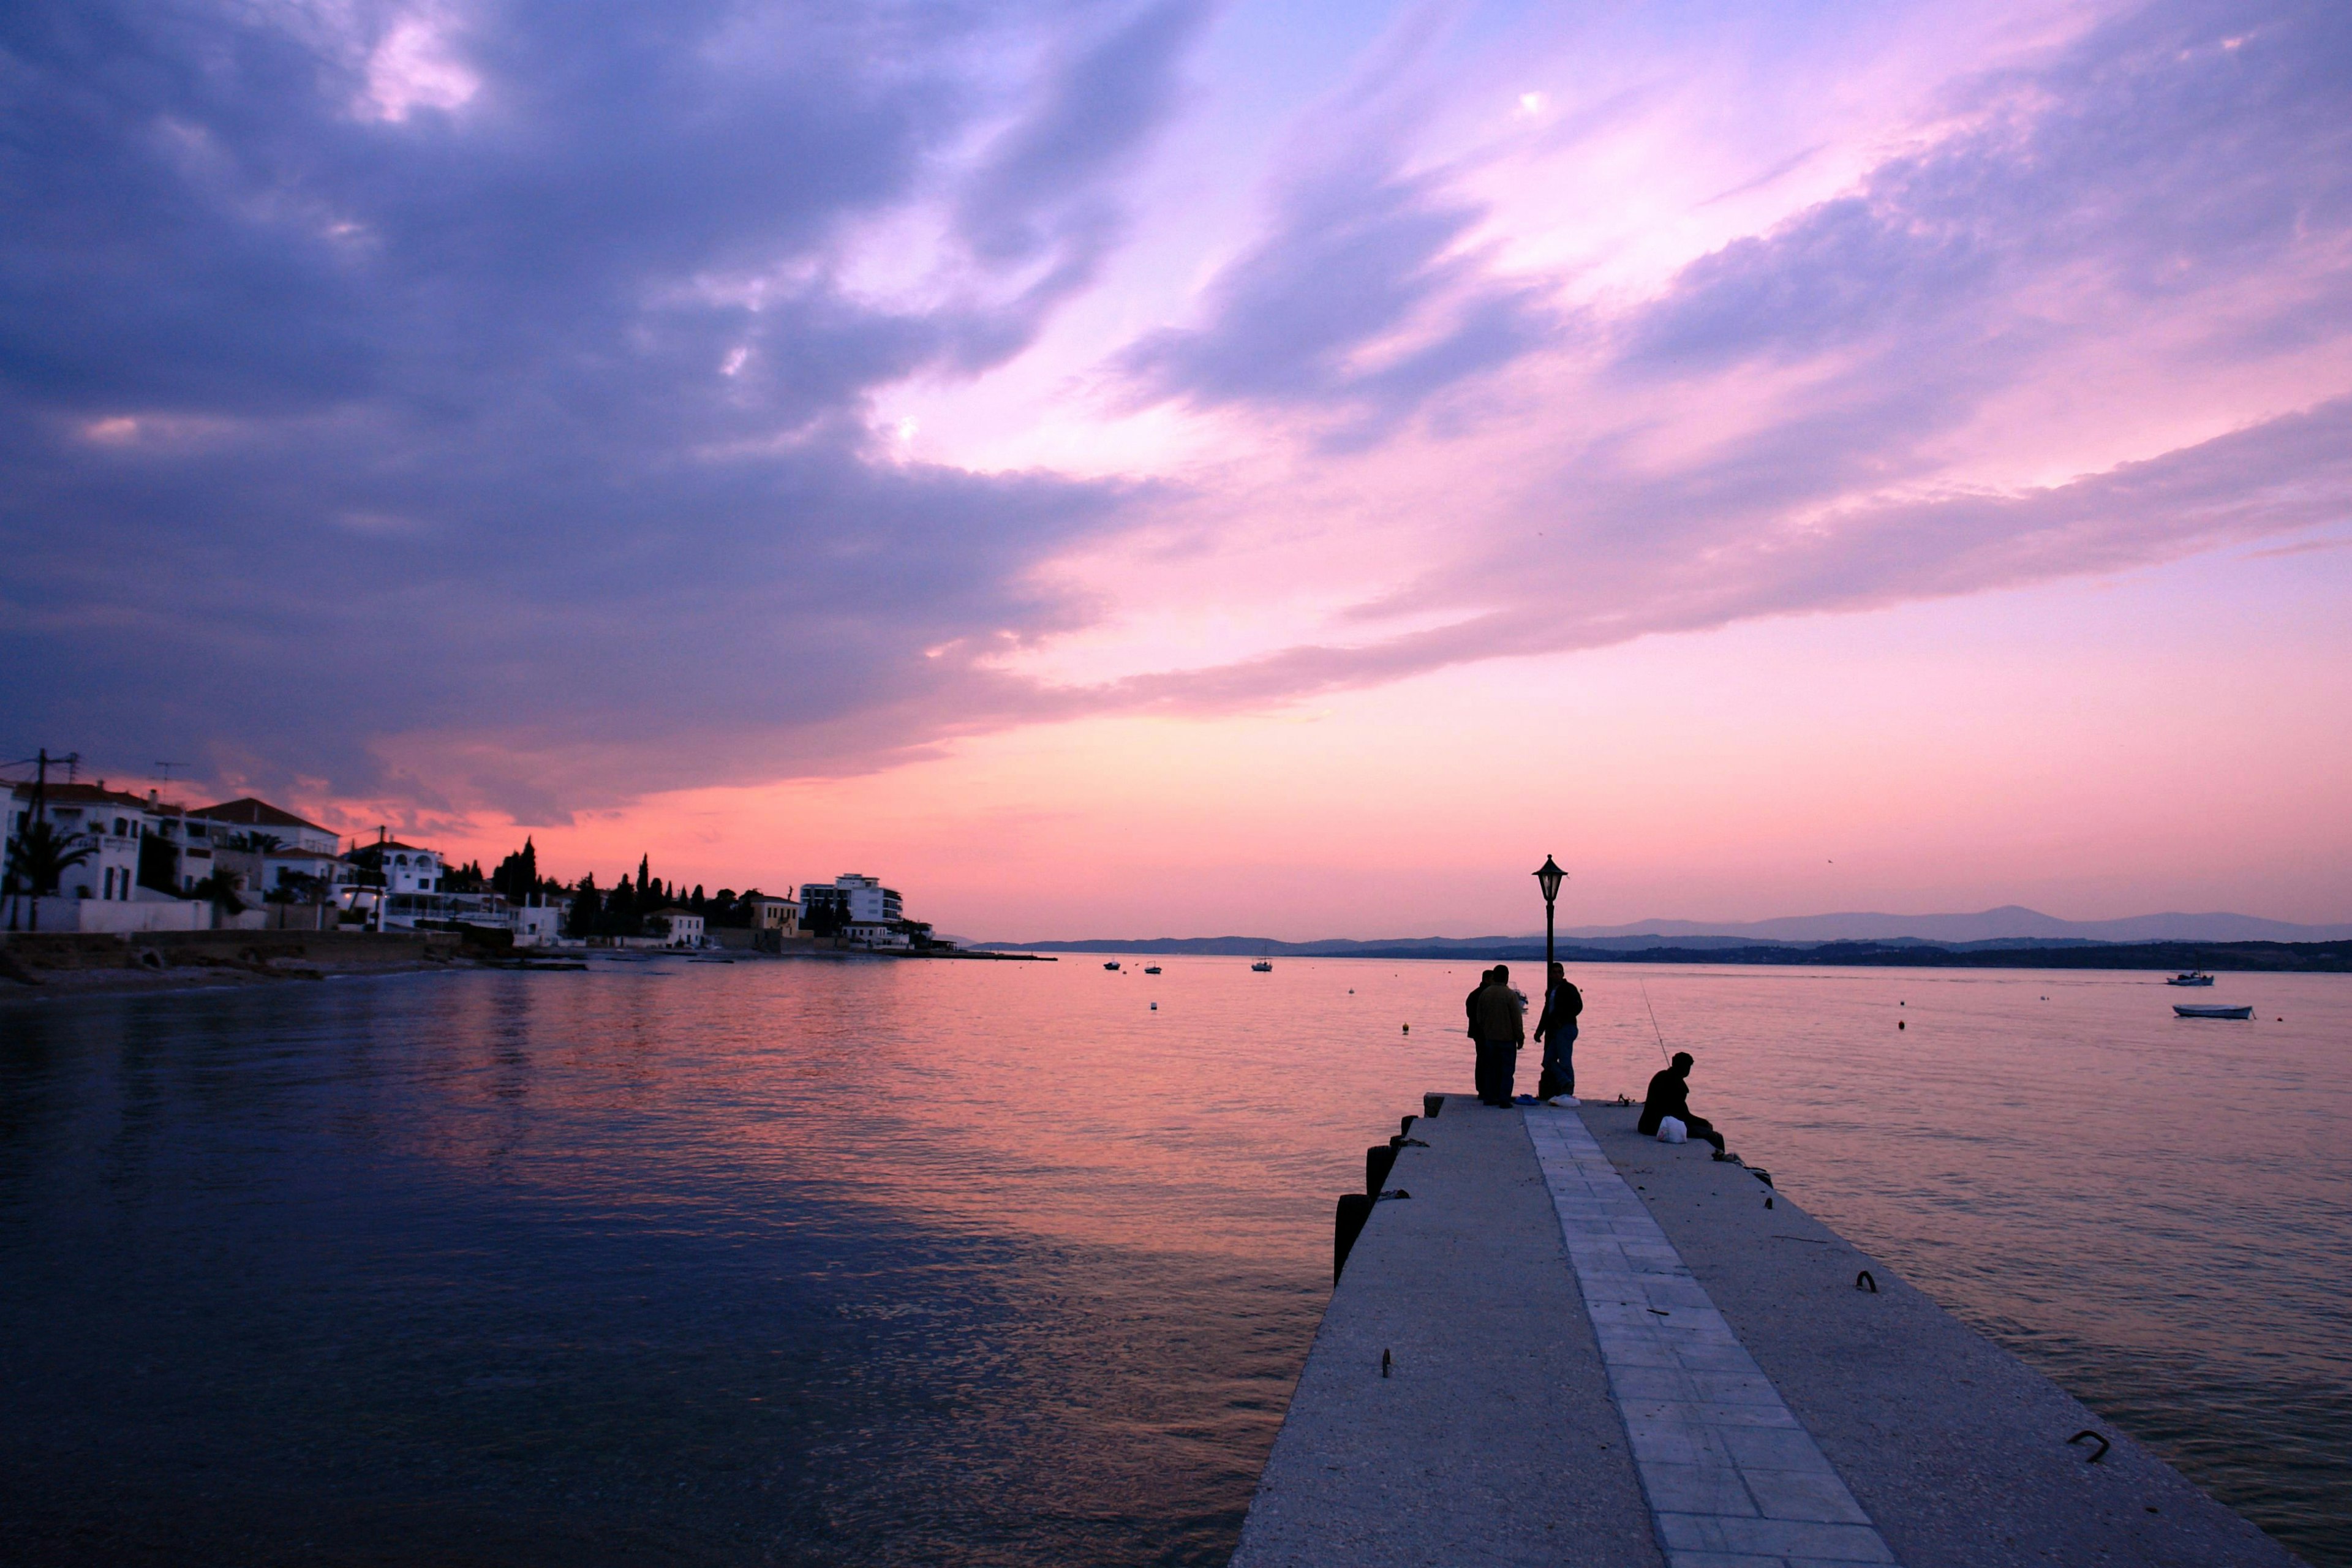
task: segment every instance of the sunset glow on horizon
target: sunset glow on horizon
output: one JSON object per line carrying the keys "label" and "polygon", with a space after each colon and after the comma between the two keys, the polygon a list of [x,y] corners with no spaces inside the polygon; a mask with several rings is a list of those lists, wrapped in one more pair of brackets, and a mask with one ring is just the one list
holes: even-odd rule
{"label": "sunset glow on horizon", "polygon": [[545,871],[768,889],[870,871],[942,931],[975,938],[1469,935],[1541,929],[1528,871],[1549,851],[1571,869],[1563,924],[2025,905],[2074,920],[2208,909],[2323,923],[2352,911],[2352,13],[2320,3],[1350,6],[1157,2],[958,8],[700,3],[655,8],[287,4],[28,7],[1,27],[1,425],[5,755],[78,750],[89,775],[196,803],[254,793],[349,835],[392,831],[488,865],[531,836]]}

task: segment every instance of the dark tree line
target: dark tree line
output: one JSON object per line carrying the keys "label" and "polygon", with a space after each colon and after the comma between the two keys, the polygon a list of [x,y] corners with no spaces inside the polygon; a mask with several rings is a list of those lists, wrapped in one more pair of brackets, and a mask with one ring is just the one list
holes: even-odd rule
{"label": "dark tree line", "polygon": [[712,897],[698,884],[688,890],[652,876],[647,858],[642,858],[634,876],[625,872],[608,889],[600,886],[592,873],[584,876],[571,891],[572,901],[565,933],[572,937],[643,935],[646,917],[666,908],[682,908],[703,916],[708,926],[742,928],[751,925],[750,900],[761,896],[755,888],[739,893],[724,887]]}

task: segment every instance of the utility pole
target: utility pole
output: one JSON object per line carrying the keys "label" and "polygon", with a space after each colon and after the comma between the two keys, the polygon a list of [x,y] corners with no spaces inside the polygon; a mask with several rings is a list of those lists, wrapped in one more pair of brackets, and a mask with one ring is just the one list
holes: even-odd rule
{"label": "utility pole", "polygon": [[[52,761],[43,747],[37,753],[36,764],[37,770],[31,805],[25,832],[17,837],[20,847],[26,843],[34,828],[45,821],[46,773]],[[21,854],[12,855],[12,894],[9,929],[16,930],[16,905],[13,892],[14,884],[22,879],[25,868],[13,863],[21,858]],[[27,931],[38,931],[38,901],[42,891],[36,886],[30,889],[31,904]],[[69,783],[78,768],[79,753],[73,752],[57,760],[68,768]]]}

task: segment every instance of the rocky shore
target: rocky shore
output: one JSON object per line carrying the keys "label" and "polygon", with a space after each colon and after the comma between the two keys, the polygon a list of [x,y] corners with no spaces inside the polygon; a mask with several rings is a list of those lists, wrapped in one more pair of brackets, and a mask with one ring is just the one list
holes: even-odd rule
{"label": "rocky shore", "polygon": [[469,965],[462,939],[447,932],[215,931],[118,934],[0,932],[0,1005],[91,995],[296,984],[350,974],[375,974]]}

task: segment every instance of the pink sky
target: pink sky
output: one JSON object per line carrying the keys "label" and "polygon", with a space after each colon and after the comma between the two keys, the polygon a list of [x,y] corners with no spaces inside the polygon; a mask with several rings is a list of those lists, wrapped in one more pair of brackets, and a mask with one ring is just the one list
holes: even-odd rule
{"label": "pink sky", "polygon": [[[196,223],[184,279],[86,372],[70,345],[12,350],[22,470],[50,510],[16,524],[19,655],[57,678],[4,714],[18,745],[75,744],[123,776],[180,756],[211,793],[264,792],[349,832],[378,824],[488,864],[531,834],[547,869],[775,889],[854,869],[883,876],[942,930],[971,936],[1472,934],[1539,926],[1528,870],[1549,851],[1571,868],[1566,923],[2028,904],[2072,919],[2215,908],[2309,921],[2352,921],[2352,26],[2331,6],[2253,3],[1370,7],[1163,2],[1006,13],[957,36],[804,24],[761,7],[646,40],[529,40],[487,5],[254,20],[317,69],[257,118],[210,100],[123,105],[121,143],[152,180],[55,184],[40,277],[68,277],[84,233]],[[587,100],[558,65],[609,48],[617,80],[672,85]],[[275,313],[222,348],[209,323],[264,293]],[[0,311],[106,310],[9,286]],[[132,627],[178,679],[119,656]]]}

